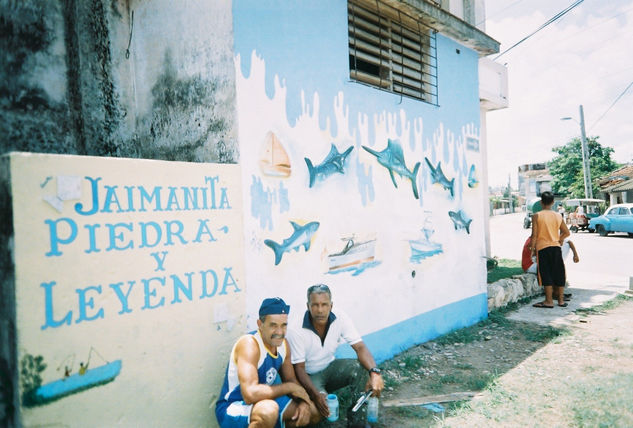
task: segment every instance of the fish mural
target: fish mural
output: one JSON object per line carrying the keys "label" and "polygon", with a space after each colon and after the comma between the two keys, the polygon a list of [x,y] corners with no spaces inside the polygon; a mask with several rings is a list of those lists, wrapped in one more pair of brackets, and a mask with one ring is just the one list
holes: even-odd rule
{"label": "fish mural", "polygon": [[446,190],[449,190],[451,197],[454,197],[454,183],[455,179],[448,180],[441,168],[441,162],[440,160],[435,168],[425,156],[425,160],[430,170],[431,178],[433,184],[438,183]]}
{"label": "fish mural", "polygon": [[417,174],[420,166],[420,162],[416,163],[412,171],[407,169],[402,148],[399,142],[395,140],[388,139],[388,143],[387,148],[379,152],[365,146],[362,146],[364,150],[377,157],[378,163],[388,169],[393,183],[396,188],[398,187],[394,176],[394,172],[401,176],[409,179],[412,184],[412,188],[415,198],[419,200],[419,195],[417,185]]}
{"label": "fish mural", "polygon": [[479,182],[476,177],[476,173],[475,166],[473,163],[470,168],[468,178],[468,187],[471,188],[476,188],[479,183]]}
{"label": "fish mural", "polygon": [[312,188],[317,178],[321,178],[323,179],[332,174],[338,172],[344,175],[344,165],[347,157],[353,149],[352,145],[341,154],[333,143],[331,145],[330,151],[324,160],[318,165],[315,167],[309,158],[304,158],[308,168],[309,174],[309,187]]}
{"label": "fish mural", "polygon": [[458,212],[450,211],[447,213],[453,222],[455,230],[465,229],[468,234],[470,233],[469,229],[473,219],[468,219],[464,211],[460,209]]}
{"label": "fish mural", "polygon": [[300,251],[299,250],[302,245],[305,251],[310,250],[311,240],[319,227],[320,223],[318,222],[310,222],[302,226],[290,220],[290,222],[294,230],[292,234],[280,244],[267,238],[263,243],[273,250],[275,257],[275,265],[277,265],[281,262],[283,254],[292,250]]}
{"label": "fish mural", "polygon": [[421,238],[408,240],[411,252],[410,262],[419,263],[422,259],[428,258],[443,252],[442,244],[430,240],[435,231],[432,227],[430,220],[427,219],[422,229],[421,228],[422,234]]}

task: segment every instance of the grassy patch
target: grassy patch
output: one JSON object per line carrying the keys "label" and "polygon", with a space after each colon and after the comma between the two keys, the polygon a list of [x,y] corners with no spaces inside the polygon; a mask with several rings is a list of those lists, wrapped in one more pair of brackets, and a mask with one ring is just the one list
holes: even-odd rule
{"label": "grassy patch", "polygon": [[572,408],[575,426],[582,427],[633,427],[633,410],[630,405],[633,400],[633,374],[627,374],[578,385],[575,389],[574,402]]}
{"label": "grassy patch", "polygon": [[524,272],[521,266],[521,262],[517,260],[507,259],[499,259],[497,266],[488,272],[487,277],[487,282],[492,283],[505,278],[509,278],[515,275],[523,274]]}
{"label": "grassy patch", "polygon": [[628,301],[632,301],[633,297],[621,294],[614,298],[599,305],[588,308],[580,308],[574,311],[576,314],[583,315],[590,315],[601,314],[607,311],[615,308]]}

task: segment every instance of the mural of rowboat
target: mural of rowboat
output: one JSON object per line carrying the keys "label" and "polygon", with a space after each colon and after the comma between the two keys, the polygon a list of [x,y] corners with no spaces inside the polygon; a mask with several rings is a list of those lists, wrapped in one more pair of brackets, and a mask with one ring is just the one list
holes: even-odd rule
{"label": "mural of rowboat", "polygon": [[102,385],[112,381],[119,375],[122,367],[122,360],[116,360],[91,369],[86,369],[83,374],[79,373],[48,383],[36,389],[34,398],[37,403],[42,404],[91,388],[95,386]]}

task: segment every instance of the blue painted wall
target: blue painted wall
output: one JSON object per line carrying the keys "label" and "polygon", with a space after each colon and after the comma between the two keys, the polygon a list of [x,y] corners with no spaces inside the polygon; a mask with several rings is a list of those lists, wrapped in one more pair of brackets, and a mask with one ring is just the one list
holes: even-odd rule
{"label": "blue painted wall", "polygon": [[[254,314],[263,298],[278,294],[292,305],[291,315],[300,317],[305,309],[305,289],[315,282],[328,282],[334,293],[335,308],[342,308],[352,316],[377,360],[382,361],[411,346],[474,323],[487,317],[485,278],[482,189],[470,189],[467,184],[468,173],[473,164],[478,171],[482,162],[479,150],[467,150],[466,138],[479,139],[478,53],[437,33],[438,106],[350,81],[349,72],[347,1],[323,0],[292,2],[277,0],[237,0],[233,3],[240,151],[245,196],[247,272],[247,306],[250,328],[254,328]],[[349,229],[358,223],[373,224],[384,250],[379,262],[362,272],[329,275],[320,270],[327,239],[335,240],[332,223],[341,222]],[[395,190],[385,169],[360,147],[365,144],[380,152],[388,145],[385,137],[401,139],[407,167],[422,163],[417,179],[420,190],[420,200],[413,199],[408,180],[397,178],[400,187]],[[282,179],[267,177],[258,169],[255,153],[259,153],[265,133],[275,128],[292,162],[292,175]],[[292,233],[288,220],[320,221],[309,250],[285,253],[279,265],[273,265],[273,252],[263,244],[268,238],[280,242]],[[353,143],[344,174],[335,174],[313,188],[308,188],[304,156],[316,164],[324,158],[333,142],[341,152]],[[406,239],[419,232],[425,216],[433,216],[437,239],[443,250],[437,255],[413,263],[406,253]],[[445,174],[455,180],[455,197],[432,183],[424,158],[441,163]],[[454,228],[446,212],[463,209],[473,221],[470,231]],[[341,110],[346,111],[347,120],[341,120]]]}

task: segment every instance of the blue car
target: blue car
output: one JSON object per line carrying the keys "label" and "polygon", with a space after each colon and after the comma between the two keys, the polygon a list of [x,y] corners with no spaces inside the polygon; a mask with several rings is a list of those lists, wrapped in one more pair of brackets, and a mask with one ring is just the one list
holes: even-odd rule
{"label": "blue car", "polygon": [[605,214],[590,220],[589,225],[589,230],[594,230],[602,236],[606,236],[610,233],[615,232],[623,232],[628,233],[629,237],[633,237],[633,203],[627,203],[625,204],[617,204],[608,208]]}

